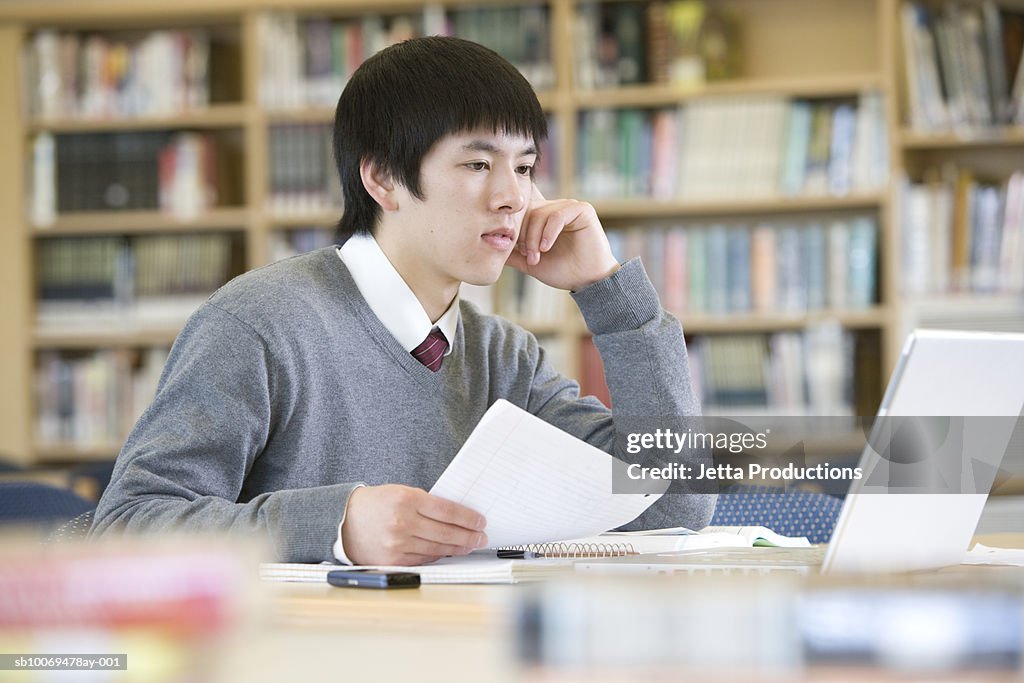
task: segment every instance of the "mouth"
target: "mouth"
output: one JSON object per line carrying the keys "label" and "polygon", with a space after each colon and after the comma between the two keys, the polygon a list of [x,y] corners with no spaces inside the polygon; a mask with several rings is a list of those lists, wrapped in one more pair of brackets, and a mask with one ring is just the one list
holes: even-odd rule
{"label": "mouth", "polygon": [[501,251],[510,251],[515,243],[516,235],[514,229],[503,227],[491,231],[482,235],[483,241],[495,249]]}

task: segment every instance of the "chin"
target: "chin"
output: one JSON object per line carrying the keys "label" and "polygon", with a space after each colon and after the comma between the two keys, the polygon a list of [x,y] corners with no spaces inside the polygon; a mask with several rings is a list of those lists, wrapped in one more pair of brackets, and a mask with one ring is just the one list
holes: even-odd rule
{"label": "chin", "polygon": [[487,286],[495,284],[499,278],[504,268],[504,263],[491,267],[483,267],[475,269],[471,272],[464,273],[460,280],[470,285]]}

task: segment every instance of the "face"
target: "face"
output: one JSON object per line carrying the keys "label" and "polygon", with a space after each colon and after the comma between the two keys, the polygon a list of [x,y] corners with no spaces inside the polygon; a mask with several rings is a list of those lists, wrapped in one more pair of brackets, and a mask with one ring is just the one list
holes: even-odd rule
{"label": "face", "polygon": [[437,142],[422,160],[420,175],[420,186],[424,199],[418,199],[401,186],[395,188],[398,209],[387,216],[389,232],[401,239],[389,239],[397,254],[388,254],[415,292],[417,286],[445,290],[462,282],[483,285],[495,282],[517,240],[532,192],[532,169],[538,158],[532,138],[493,132],[487,129],[446,136]]}

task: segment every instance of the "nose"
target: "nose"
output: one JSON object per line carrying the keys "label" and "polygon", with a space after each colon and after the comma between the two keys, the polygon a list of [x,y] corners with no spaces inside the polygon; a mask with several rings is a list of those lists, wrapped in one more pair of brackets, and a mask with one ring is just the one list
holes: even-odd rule
{"label": "nose", "polygon": [[513,168],[505,168],[491,174],[492,184],[490,196],[490,210],[497,212],[518,213],[524,208],[526,202],[523,185],[524,176],[517,174]]}

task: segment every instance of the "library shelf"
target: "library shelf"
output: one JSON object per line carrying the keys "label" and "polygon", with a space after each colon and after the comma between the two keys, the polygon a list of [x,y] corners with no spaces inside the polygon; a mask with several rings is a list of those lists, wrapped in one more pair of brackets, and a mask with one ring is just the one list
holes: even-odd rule
{"label": "library shelf", "polygon": [[734,313],[716,316],[703,314],[691,315],[684,312],[672,312],[682,323],[684,330],[687,334],[708,334],[798,331],[816,325],[835,322],[845,329],[874,329],[884,327],[888,322],[888,310],[883,306],[878,306],[860,311],[833,311],[826,309],[818,311],[794,313]]}
{"label": "library shelf", "polygon": [[904,330],[908,332],[910,328],[921,326],[955,329],[972,329],[1018,333],[1024,332],[1024,293],[962,294],[913,297],[904,302],[902,313]]}
{"label": "library shelf", "polygon": [[[816,325],[835,322],[845,329],[854,330],[883,329],[888,323],[888,309],[882,305],[862,310],[834,310],[826,309],[815,311],[791,313],[731,313],[719,315],[691,314],[684,311],[668,311],[680,321],[686,335],[761,333],[800,331]],[[575,311],[558,320],[546,321],[523,319],[512,316],[502,316],[540,336],[567,334],[578,337],[589,334],[581,316]]]}
{"label": "library shelf", "polygon": [[816,213],[820,212],[879,209],[887,200],[886,195],[877,193],[840,196],[816,196],[708,199],[703,201],[685,200],[659,200],[651,198],[597,200],[592,203],[599,216],[605,220],[618,220],[640,218],[658,218],[704,216],[741,216],[753,214]]}
{"label": "library shelf", "polygon": [[[336,109],[332,106],[304,106],[296,108],[267,108],[261,112],[269,125],[282,124],[292,124],[307,123],[311,124],[326,123],[333,123]],[[554,110],[559,99],[558,93],[547,91],[537,92],[538,99],[542,107],[546,111]]]}
{"label": "library shelf", "polygon": [[322,106],[306,106],[297,108],[266,109],[263,113],[268,125],[285,124],[324,124],[333,123],[335,112],[334,107]]}
{"label": "library shelf", "polygon": [[54,134],[107,132],[120,132],[152,130],[243,128],[247,120],[248,108],[241,104],[212,104],[208,106],[164,116],[155,116],[35,120],[28,123],[26,132],[31,135],[47,132]]}
{"label": "library shelf", "polygon": [[66,213],[59,215],[55,222],[46,226],[30,226],[29,233],[34,237],[46,237],[70,235],[135,234],[163,232],[178,232],[212,230],[243,230],[250,221],[250,211],[244,207],[224,207],[209,210],[194,217],[182,217],[156,210],[130,211],[105,211]]}
{"label": "library shelf", "polygon": [[103,328],[82,326],[54,329],[37,327],[33,332],[32,344],[35,349],[86,350],[101,348],[131,348],[161,346],[170,346],[178,335],[184,323],[183,319],[180,324],[174,325],[147,326],[139,325],[108,326]]}
{"label": "library shelf", "polygon": [[333,229],[341,216],[342,210],[339,206],[338,209],[307,212],[279,213],[269,212],[265,221],[270,229],[287,229],[304,228],[315,226]]}
{"label": "library shelf", "polygon": [[777,96],[799,98],[825,98],[855,96],[866,91],[879,90],[882,86],[882,75],[875,73],[860,73],[856,74],[816,77],[763,79],[735,79],[707,83],[695,86],[687,86],[667,84],[646,84],[603,89],[579,90],[572,91],[571,100],[574,105],[581,108],[612,107],[627,107],[634,108],[671,106],[689,100],[728,96]]}
{"label": "library shelf", "polygon": [[900,145],[906,150],[949,150],[1024,145],[1024,126],[1002,126],[993,128],[964,130],[959,132],[941,133],[927,133],[908,128],[900,129]]}

